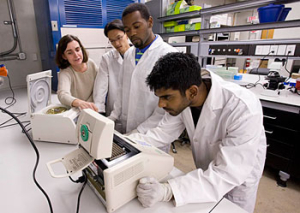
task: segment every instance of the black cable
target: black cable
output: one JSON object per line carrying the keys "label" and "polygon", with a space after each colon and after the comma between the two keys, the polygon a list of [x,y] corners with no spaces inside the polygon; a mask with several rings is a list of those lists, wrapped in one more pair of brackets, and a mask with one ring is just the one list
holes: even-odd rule
{"label": "black cable", "polygon": [[250,83],[245,86],[248,90],[249,89],[255,87],[257,86],[255,85],[262,85],[265,90],[265,88],[261,83],[257,83],[260,81],[260,73],[259,75],[258,70],[262,63],[264,59],[272,53],[274,53],[274,51],[270,51],[267,55],[263,56],[263,58],[261,60],[259,65],[256,70],[256,74],[258,74],[259,78],[255,83]]}
{"label": "black cable", "polygon": [[[19,117],[26,114],[27,113],[11,113],[13,114],[17,117]],[[0,129],[1,127],[1,126],[7,123],[12,120],[14,119],[12,118],[9,119],[0,124]],[[17,124],[17,123],[16,122],[16,124]]]}
{"label": "black cable", "polygon": [[[4,126],[0,126],[0,130],[2,128],[13,126],[19,124],[17,123],[12,123],[14,124],[9,124]],[[23,121],[20,123],[24,124],[25,123],[29,123],[30,125],[30,121]],[[28,124],[27,124],[23,127],[25,128]],[[22,133],[25,133],[23,131],[22,129]],[[27,130],[26,131],[27,133]]]}
{"label": "black cable", "polygon": [[45,196],[48,202],[50,210],[51,213],[53,213],[52,205],[50,199],[47,194],[39,184],[36,179],[35,175],[36,171],[39,161],[39,152],[32,139],[28,133],[23,125],[17,117],[10,112],[5,109],[1,107],[0,106],[0,110],[6,113],[12,117],[20,126],[24,132],[31,144],[36,154],[36,163],[33,170],[33,178],[34,182],[37,186],[42,192]]}
{"label": "black cable", "polygon": [[84,178],[85,178],[84,183],[79,193],[77,203],[77,208],[76,213],[80,213],[79,212],[80,201],[81,195],[84,189],[86,184],[87,184],[87,176],[84,170],[82,171]]}
{"label": "black cable", "polygon": [[[30,121],[26,121],[29,123],[24,126],[25,128],[32,123]],[[28,132],[32,129],[30,128],[26,131]],[[23,133],[24,133],[23,129],[22,132]]]}
{"label": "black cable", "polygon": [[69,178],[70,180],[75,183],[83,183],[85,180],[86,179],[84,175],[80,177],[76,180],[72,179],[72,178],[70,175]]}
{"label": "black cable", "polygon": [[[10,105],[4,109],[7,109],[16,103],[18,101],[16,101],[14,92],[12,88],[10,78],[8,74],[7,76],[9,80],[9,85],[10,89],[12,92],[12,97],[8,97],[5,99],[5,103],[8,105]],[[9,99],[11,99],[11,102],[8,102]]]}
{"label": "black cable", "polygon": [[[5,98],[5,104],[8,105],[5,109],[7,109],[15,104],[18,101],[15,98],[15,94],[12,88],[11,83],[10,77],[11,76],[7,75],[9,82],[9,86],[12,93],[12,97],[9,97]],[[2,128],[15,125],[19,123],[17,123],[5,126],[3,126],[3,125],[11,120],[12,120],[12,118],[6,121],[1,124],[0,123],[0,128]],[[22,113],[11,113],[17,116],[15,117],[18,117],[22,115],[26,115],[26,112]],[[7,100],[11,99],[11,101],[10,102]],[[23,133],[23,130],[22,131]]]}
{"label": "black cable", "polygon": [[[0,129],[3,128],[5,128],[11,126],[17,125],[19,123],[16,123],[4,125],[5,124],[11,121],[12,120],[14,119],[12,118],[9,119],[0,124]],[[26,115],[26,113],[11,113],[17,117],[19,117],[23,115]],[[30,121],[21,121],[21,123],[27,123],[24,127],[24,128],[28,126],[30,123]],[[31,129],[27,130],[27,133],[29,130]],[[24,133],[23,129],[22,132],[23,133]]]}
{"label": "black cable", "polygon": [[290,71],[287,70],[286,65],[287,67],[288,57],[291,52],[292,51],[289,51],[286,57],[285,66],[284,65],[286,72],[290,73],[289,74],[289,79],[291,74]]}

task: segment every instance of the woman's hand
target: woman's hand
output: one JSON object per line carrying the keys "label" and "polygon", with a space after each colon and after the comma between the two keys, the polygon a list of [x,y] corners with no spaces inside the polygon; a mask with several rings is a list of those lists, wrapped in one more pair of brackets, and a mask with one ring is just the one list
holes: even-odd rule
{"label": "woman's hand", "polygon": [[72,103],[72,106],[77,107],[82,110],[82,109],[86,109],[88,108],[92,109],[97,112],[98,112],[98,109],[94,103],[85,101],[79,99],[75,99]]}

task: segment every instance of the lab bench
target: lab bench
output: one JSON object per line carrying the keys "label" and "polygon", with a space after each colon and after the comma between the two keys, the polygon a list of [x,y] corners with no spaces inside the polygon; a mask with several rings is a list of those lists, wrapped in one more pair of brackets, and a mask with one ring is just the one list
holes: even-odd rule
{"label": "lab bench", "polygon": [[[252,91],[256,94],[262,103],[264,118],[264,124],[266,135],[268,148],[267,149],[266,165],[271,167],[279,171],[279,177],[283,179],[287,179],[291,176],[300,177],[300,111],[300,96],[285,89],[281,91],[279,95],[271,96],[266,96],[265,91],[262,86],[258,85],[250,89]],[[246,74],[242,74],[243,77],[241,81],[232,81],[243,86],[249,83],[255,83],[260,78],[260,83],[265,83],[264,77],[256,75]],[[284,182],[278,182],[284,185]]]}

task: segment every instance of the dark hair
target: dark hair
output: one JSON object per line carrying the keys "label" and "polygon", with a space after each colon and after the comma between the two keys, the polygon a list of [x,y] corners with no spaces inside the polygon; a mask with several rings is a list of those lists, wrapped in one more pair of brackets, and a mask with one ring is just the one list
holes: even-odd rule
{"label": "dark hair", "polygon": [[124,32],[125,33],[124,27],[122,21],[120,19],[116,19],[112,21],[108,23],[107,23],[104,29],[104,33],[106,37],[108,37],[108,33],[111,29],[112,30],[116,29]]}
{"label": "dark hair", "polygon": [[143,19],[146,19],[144,20],[148,21],[150,17],[150,12],[148,8],[145,4],[139,3],[131,3],[133,4],[129,4],[124,10],[122,14],[122,18],[131,13],[136,12],[134,11],[139,11]]}
{"label": "dark hair", "polygon": [[159,59],[156,63],[151,72],[148,76],[146,80],[147,85],[149,86],[151,91],[159,89],[168,89],[179,90],[182,95],[185,96],[185,91],[193,85],[200,86],[202,81],[201,78],[201,68],[198,62],[196,57],[192,54],[186,53],[172,52],[174,53],[169,53]]}
{"label": "dark hair", "polygon": [[61,38],[58,44],[56,52],[55,61],[57,65],[60,69],[64,69],[71,65],[70,64],[70,63],[62,57],[66,49],[69,42],[74,41],[74,40],[78,42],[81,48],[83,55],[83,63],[87,62],[88,61],[88,57],[87,53],[85,49],[78,38],[77,36],[67,34]]}

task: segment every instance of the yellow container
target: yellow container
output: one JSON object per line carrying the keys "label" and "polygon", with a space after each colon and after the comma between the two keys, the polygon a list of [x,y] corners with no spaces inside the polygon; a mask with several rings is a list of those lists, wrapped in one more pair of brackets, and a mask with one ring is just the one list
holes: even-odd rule
{"label": "yellow container", "polygon": [[174,32],[181,32],[185,31],[185,26],[183,23],[182,25],[178,25],[174,27]]}
{"label": "yellow container", "polygon": [[163,25],[165,27],[172,27],[177,25],[177,22],[175,21],[166,21],[168,22],[164,22]]}

